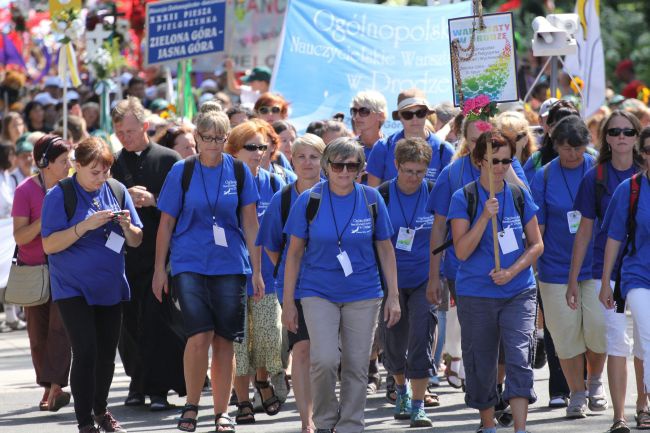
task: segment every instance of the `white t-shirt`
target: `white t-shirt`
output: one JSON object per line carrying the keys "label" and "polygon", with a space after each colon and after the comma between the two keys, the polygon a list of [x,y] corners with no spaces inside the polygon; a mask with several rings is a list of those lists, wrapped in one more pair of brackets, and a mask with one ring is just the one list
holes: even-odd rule
{"label": "white t-shirt", "polygon": [[240,105],[249,109],[253,109],[255,104],[257,100],[260,96],[260,92],[253,90],[251,86],[243,85],[240,88]]}

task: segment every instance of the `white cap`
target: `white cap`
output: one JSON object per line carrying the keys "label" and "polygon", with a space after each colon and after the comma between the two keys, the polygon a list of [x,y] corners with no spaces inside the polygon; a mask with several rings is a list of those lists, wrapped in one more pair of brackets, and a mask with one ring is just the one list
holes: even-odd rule
{"label": "white cap", "polygon": [[550,98],[546,100],[545,100],[540,107],[539,111],[539,115],[540,117],[544,117],[548,116],[551,106],[557,102],[559,100],[556,98]]}
{"label": "white cap", "polygon": [[218,86],[217,87],[217,83],[214,80],[210,79],[206,79],[201,83],[200,88],[205,90],[212,89],[216,90]]}
{"label": "white cap", "polygon": [[208,101],[210,101],[214,99],[214,95],[211,93],[204,93],[200,96],[199,101],[199,106]]}
{"label": "white cap", "polygon": [[120,75],[119,80],[122,86],[127,86],[129,82],[133,77],[134,76],[130,73],[128,72],[124,72]]}
{"label": "white cap", "polygon": [[45,78],[44,85],[46,87],[51,87],[49,86],[61,88],[63,87],[63,83],[61,78],[59,77],[49,76]]}
{"label": "white cap", "polygon": [[48,92],[43,92],[36,95],[33,100],[45,106],[50,105],[56,105],[60,102],[59,101],[51,96]]}
{"label": "white cap", "polygon": [[73,100],[79,101],[80,100],[80,96],[79,93],[73,90],[69,90],[66,94],[66,100],[69,102]]}

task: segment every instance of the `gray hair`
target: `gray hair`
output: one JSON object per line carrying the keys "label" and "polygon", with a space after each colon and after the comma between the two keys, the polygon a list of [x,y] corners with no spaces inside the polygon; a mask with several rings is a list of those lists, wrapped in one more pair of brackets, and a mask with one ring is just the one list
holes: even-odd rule
{"label": "gray hair", "polygon": [[385,96],[381,93],[377,91],[373,90],[366,90],[357,93],[353,98],[351,107],[355,104],[369,108],[372,111],[378,113],[383,113],[386,119],[388,116],[387,102]]}
{"label": "gray hair", "polygon": [[291,145],[291,154],[297,152],[298,148],[303,147],[309,147],[315,149],[321,156],[325,152],[326,146],[321,137],[314,134],[308,133],[296,139]]}
{"label": "gray hair", "polygon": [[226,135],[230,130],[230,123],[227,115],[221,111],[208,111],[206,112],[202,112],[197,115],[194,122],[196,126],[196,131],[201,132],[205,132],[214,129],[218,135]]}
{"label": "gray hair", "polygon": [[358,143],[356,139],[348,137],[341,137],[334,140],[327,145],[321,159],[321,167],[323,171],[327,172],[328,161],[344,161],[350,158],[356,158],[361,164],[361,169],[365,164],[365,153],[363,147]]}
{"label": "gray hair", "polygon": [[218,101],[214,100],[209,100],[204,102],[204,103],[200,105],[199,110],[200,113],[204,113],[209,111],[218,112],[223,111],[223,109],[221,105]]}
{"label": "gray hair", "polygon": [[127,98],[119,101],[114,107],[111,112],[111,118],[114,124],[121,122],[128,113],[131,113],[141,124],[145,122],[146,115],[145,110],[141,102],[138,98],[129,95]]}
{"label": "gray hair", "polygon": [[434,109],[437,119],[443,124],[447,124],[450,121],[457,115],[460,113],[460,109],[456,108],[451,102],[448,101],[438,104]]}

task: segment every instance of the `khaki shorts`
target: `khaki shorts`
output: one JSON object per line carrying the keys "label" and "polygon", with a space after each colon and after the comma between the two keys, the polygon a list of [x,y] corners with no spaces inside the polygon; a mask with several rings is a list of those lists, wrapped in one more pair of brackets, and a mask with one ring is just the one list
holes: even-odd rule
{"label": "khaki shorts", "polygon": [[579,291],[580,303],[575,311],[570,309],[566,301],[567,284],[553,284],[540,281],[539,286],[544,308],[544,316],[546,325],[551,334],[559,359],[569,359],[584,353],[588,349],[595,353],[604,354],[607,350],[607,333],[605,319],[604,307],[598,299],[599,289],[598,281],[593,279],[579,282]]}

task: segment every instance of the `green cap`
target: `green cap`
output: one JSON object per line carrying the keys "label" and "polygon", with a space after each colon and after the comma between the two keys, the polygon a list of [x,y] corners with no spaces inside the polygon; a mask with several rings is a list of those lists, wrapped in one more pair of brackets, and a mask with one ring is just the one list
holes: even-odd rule
{"label": "green cap", "polygon": [[150,105],[149,108],[152,112],[165,110],[167,109],[169,105],[168,101],[162,98],[158,98],[158,99],[153,100]]}
{"label": "green cap", "polygon": [[29,153],[33,152],[33,147],[32,143],[28,140],[29,133],[23,133],[18,139],[16,143],[16,149],[15,154]]}
{"label": "green cap", "polygon": [[246,83],[250,83],[252,81],[261,81],[270,82],[271,78],[271,72],[270,68],[263,66],[253,68],[250,74],[242,78],[242,82]]}

